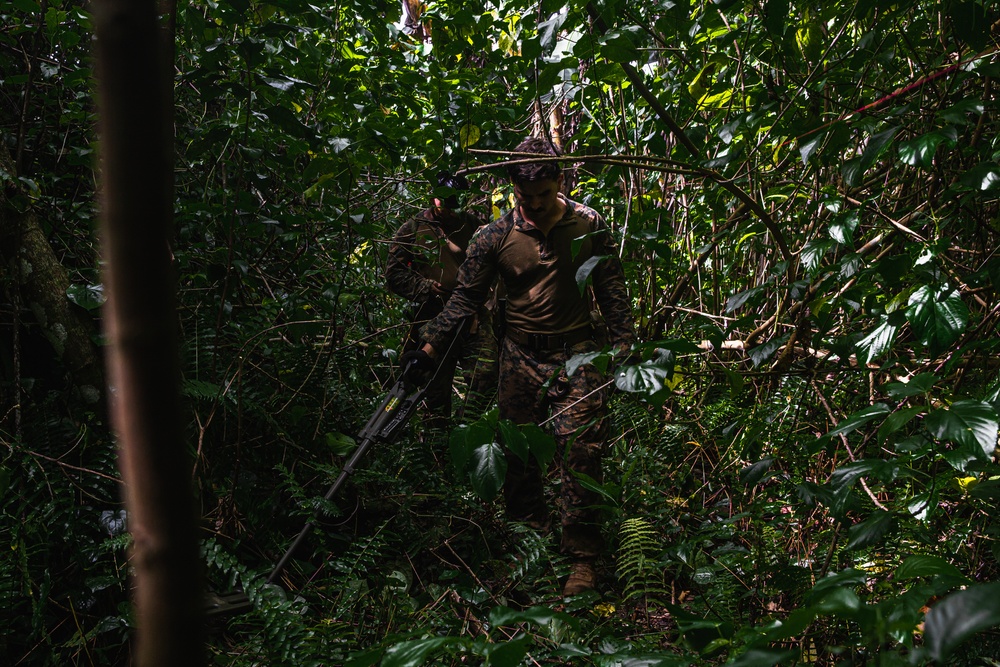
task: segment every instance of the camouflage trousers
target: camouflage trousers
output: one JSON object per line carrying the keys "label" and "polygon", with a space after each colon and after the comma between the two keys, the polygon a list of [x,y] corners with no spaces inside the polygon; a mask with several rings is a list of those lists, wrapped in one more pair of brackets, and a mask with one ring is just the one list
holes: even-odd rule
{"label": "camouflage trousers", "polygon": [[[503,343],[500,364],[499,399],[500,417],[518,424],[540,424],[552,416],[546,427],[554,436],[557,447],[551,469],[545,473],[560,482],[556,501],[561,523],[561,552],[576,559],[596,557],[604,551],[604,544],[600,530],[599,495],[582,486],[573,473],[582,473],[600,483],[602,479],[602,458],[608,434],[607,391],[600,388],[605,378],[593,365],[583,365],[569,378],[564,369],[565,361],[575,354],[594,350],[597,344],[587,341],[559,351],[536,351],[505,339]],[[504,488],[507,514],[510,519],[541,525],[548,524],[550,515],[545,499],[543,474],[533,456],[527,464],[514,455],[507,455],[508,467]]]}

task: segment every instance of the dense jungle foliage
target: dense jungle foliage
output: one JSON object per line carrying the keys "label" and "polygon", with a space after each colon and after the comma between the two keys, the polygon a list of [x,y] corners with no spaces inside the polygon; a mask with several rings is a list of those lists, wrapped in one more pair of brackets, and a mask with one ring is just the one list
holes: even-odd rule
{"label": "dense jungle foliage", "polygon": [[[215,0],[161,5],[174,70],[175,228],[171,246],[177,277],[186,441],[200,511],[206,584],[214,592],[244,590],[252,607],[213,624],[208,660],[217,665],[552,665],[998,664],[1000,611],[998,435],[1000,282],[997,6],[985,0],[812,3],[798,0],[476,1],[311,4],[297,0]],[[604,485],[609,545],[598,592],[566,600],[558,595],[567,567],[552,538],[506,522],[495,489],[502,470],[494,411],[464,413],[451,433],[428,432],[417,420],[394,445],[372,448],[340,494],[321,500],[397,371],[408,306],[384,289],[386,245],[398,223],[427,203],[437,170],[467,170],[475,188],[470,206],[493,218],[512,205],[500,164],[521,137],[546,132],[565,148],[571,196],[604,212],[617,235],[642,342],[642,364],[628,368],[612,400],[615,436],[609,444]],[[100,356],[101,286],[90,6],[67,0],[3,0],[0,4],[0,243],[2,292],[0,404],[0,663],[14,665],[107,665],[128,663],[134,618],[129,603],[129,543],[115,444],[92,365]],[[263,580],[314,511],[318,525],[275,587]],[[459,475],[455,461],[480,463]]]}

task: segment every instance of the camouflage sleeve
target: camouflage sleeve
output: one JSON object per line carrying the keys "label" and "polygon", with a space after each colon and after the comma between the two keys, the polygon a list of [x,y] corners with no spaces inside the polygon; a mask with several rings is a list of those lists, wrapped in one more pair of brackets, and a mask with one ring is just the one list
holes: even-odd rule
{"label": "camouflage sleeve", "polygon": [[404,223],[397,231],[389,248],[385,273],[386,284],[390,291],[411,301],[422,303],[433,295],[433,282],[423,277],[417,267],[412,249],[416,242],[416,221],[411,219]]}
{"label": "camouflage sleeve", "polygon": [[625,284],[624,272],[611,231],[599,216],[596,221],[596,228],[600,233],[594,235],[594,255],[605,256],[592,273],[594,294],[604,319],[608,327],[608,332],[612,346],[620,348],[628,348],[636,341],[635,328],[630,299]]}
{"label": "camouflage sleeve", "polygon": [[496,248],[505,231],[505,221],[509,219],[505,218],[499,221],[480,228],[474,235],[467,250],[466,259],[459,270],[457,285],[446,303],[443,311],[421,329],[422,340],[439,351],[446,350],[459,329],[471,316],[475,315],[491,296],[491,290],[497,279]]}

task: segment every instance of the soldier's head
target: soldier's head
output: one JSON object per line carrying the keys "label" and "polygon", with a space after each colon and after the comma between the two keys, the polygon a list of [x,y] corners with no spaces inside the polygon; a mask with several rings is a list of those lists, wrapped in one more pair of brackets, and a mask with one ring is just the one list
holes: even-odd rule
{"label": "soldier's head", "polygon": [[436,175],[437,187],[434,192],[442,196],[434,198],[434,205],[439,208],[443,208],[452,211],[460,209],[462,204],[459,194],[466,192],[470,189],[470,184],[466,177],[462,175],[455,175],[448,171],[441,171]]}
{"label": "soldier's head", "polygon": [[[542,161],[508,165],[507,172],[510,179],[514,185],[545,180],[559,181],[562,175],[561,165],[556,161]],[[529,137],[523,141],[514,149],[514,153],[525,153],[546,156],[557,156],[561,154],[548,139],[540,137]],[[527,158],[526,156],[514,155],[511,160],[519,161]]]}
{"label": "soldier's head", "polygon": [[[508,165],[507,171],[514,188],[514,192],[521,214],[535,225],[543,224],[559,214],[561,207],[559,196],[563,186],[563,174],[560,164],[554,160]],[[547,156],[555,156],[560,155],[550,141],[543,138],[530,138],[520,143],[514,152],[519,153],[528,153]],[[511,160],[522,160],[524,156],[513,155]]]}

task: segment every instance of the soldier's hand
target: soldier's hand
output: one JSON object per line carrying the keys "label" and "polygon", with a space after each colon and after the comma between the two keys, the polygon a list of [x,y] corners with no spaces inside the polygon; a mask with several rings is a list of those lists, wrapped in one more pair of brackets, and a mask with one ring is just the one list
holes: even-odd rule
{"label": "soldier's hand", "polygon": [[423,349],[416,349],[404,353],[400,360],[402,371],[402,378],[407,385],[418,387],[422,386],[428,382],[437,366],[436,362]]}

